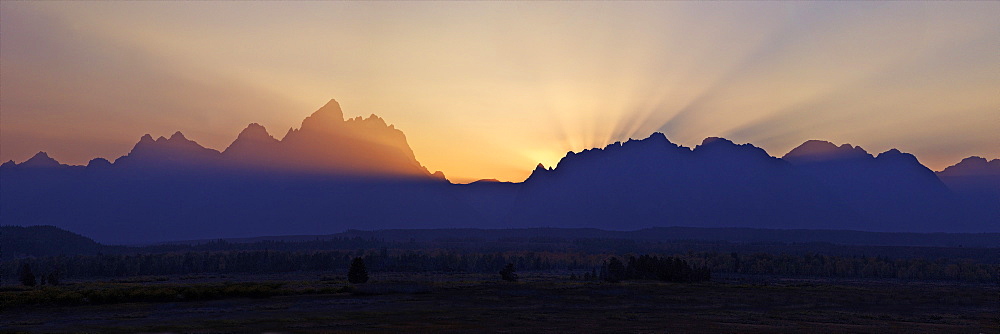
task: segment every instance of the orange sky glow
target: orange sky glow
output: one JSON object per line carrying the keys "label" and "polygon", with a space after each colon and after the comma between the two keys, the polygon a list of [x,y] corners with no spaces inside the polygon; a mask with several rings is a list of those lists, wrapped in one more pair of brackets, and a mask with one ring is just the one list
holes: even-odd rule
{"label": "orange sky glow", "polygon": [[676,143],[692,147],[711,135],[756,144],[777,157],[810,138],[855,144],[875,153],[895,148],[914,154],[927,166],[937,171],[968,156],[1000,157],[1000,2],[421,2],[4,2],[0,9],[0,160],[22,161],[42,150],[63,163],[83,164],[95,157],[116,158],[126,153],[144,133],[165,137],[178,130],[206,147],[223,150],[248,123],[260,123],[278,138],[332,98],[339,100],[346,117],[378,115],[404,132],[419,162],[458,183],[487,178],[521,182],[539,162],[551,167],[566,153],[660,132]]}

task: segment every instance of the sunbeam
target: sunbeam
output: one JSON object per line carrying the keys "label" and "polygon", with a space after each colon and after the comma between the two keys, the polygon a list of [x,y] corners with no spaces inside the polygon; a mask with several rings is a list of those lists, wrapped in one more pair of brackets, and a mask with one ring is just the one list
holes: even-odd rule
{"label": "sunbeam", "polygon": [[[141,2],[103,3],[4,2],[2,62],[2,159],[22,160],[43,149],[68,163],[84,163],[95,157],[122,156],[143,133],[172,133],[180,129],[208,147],[224,149],[247,123],[257,122],[279,135],[309,114],[314,103],[335,98],[344,103],[347,117],[377,114],[405,132],[418,161],[459,181],[487,178],[519,182],[539,163],[552,164],[565,154],[663,131],[675,143],[692,146],[713,135],[741,142],[752,142],[777,156],[807,139],[819,138],[879,148],[904,147],[938,170],[969,155],[1000,156],[999,122],[982,119],[997,114],[1000,63],[994,47],[1000,42],[999,3],[880,3],[804,2],[692,3],[688,2],[452,3],[258,3],[253,4]],[[938,120],[908,123],[907,130],[895,127],[904,119]],[[921,137],[935,135],[933,146]]]}

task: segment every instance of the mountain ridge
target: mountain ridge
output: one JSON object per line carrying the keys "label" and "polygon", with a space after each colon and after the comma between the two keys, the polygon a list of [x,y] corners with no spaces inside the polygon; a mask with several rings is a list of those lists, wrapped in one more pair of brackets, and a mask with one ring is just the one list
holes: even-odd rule
{"label": "mountain ridge", "polygon": [[[84,167],[94,164],[102,165],[115,164],[136,150],[163,143],[172,144],[178,142],[182,142],[191,147],[224,155],[235,155],[239,145],[249,142],[272,144],[281,143],[284,139],[280,140],[271,135],[267,129],[258,123],[249,123],[223,151],[205,147],[194,141],[187,138],[181,131],[177,131],[168,138],[161,136],[155,139],[149,134],[143,135],[130,152],[110,162],[106,158],[98,157],[91,160],[85,165],[74,165],[62,164],[42,150],[20,164],[13,160],[6,161],[2,165],[8,167]],[[900,156],[919,162],[914,155],[893,148],[874,156],[861,147],[847,143],[837,146],[831,142],[823,140],[809,140],[797,146],[781,157],[772,156],[762,148],[757,147],[750,143],[736,144],[730,140],[720,137],[706,137],[701,143],[693,148],[689,148],[665,141],[673,147],[693,151],[717,141],[726,142],[735,145],[752,147],[773,158],[790,162],[809,163],[868,158],[877,159],[881,156]],[[953,175],[976,174],[1000,175],[1000,159],[987,159],[977,156],[970,156],[939,171],[928,170],[938,175]],[[630,139],[625,142],[617,142],[601,147],[585,149],[579,152],[568,151],[560,160],[594,151],[601,151],[628,143],[645,141],[654,138],[667,139],[662,132],[655,132],[645,139]],[[341,121],[348,122],[371,122],[392,130],[399,131],[376,115],[372,114],[367,119],[359,116]],[[830,147],[820,149],[820,153],[833,153],[815,162],[816,144]],[[552,170],[556,167],[547,168],[539,163],[532,173]],[[302,129],[290,128],[285,137],[292,133],[296,133]],[[439,170],[429,175],[443,175]],[[250,149],[259,149],[259,146],[251,146]],[[979,168],[971,173],[970,168]]]}
{"label": "mountain ridge", "polygon": [[[96,239],[133,242],[288,234],[321,234],[348,229],[449,228],[530,228],[537,227],[623,229],[639,229],[653,226],[734,227],[790,229],[850,229],[877,232],[1000,232],[1000,187],[962,170],[993,170],[992,162],[969,158],[946,172],[934,173],[912,155],[893,149],[874,155],[857,146],[809,140],[780,159],[749,143],[739,144],[724,138],[708,137],[693,149],[673,143],[662,133],[567,154],[552,168],[538,164],[529,177],[521,183],[476,182],[462,185],[448,183],[440,172],[431,174],[417,161],[402,132],[375,115],[345,119],[339,105],[332,99],[279,141],[258,124],[249,124],[223,152],[206,148],[176,132],[168,138],[143,135],[130,153],[113,162],[95,158],[87,167],[61,165],[46,154],[37,154],[31,164],[3,164],[0,215],[5,223],[21,225],[54,225],[91,235]],[[373,173],[350,173],[359,169]]]}
{"label": "mountain ridge", "polygon": [[[149,134],[143,135],[128,153],[107,164],[107,158],[94,158],[88,165],[95,163],[103,167],[131,167],[135,168],[180,170],[187,169],[229,169],[270,170],[292,172],[306,172],[347,176],[410,177],[446,180],[443,173],[439,171],[432,173],[417,161],[402,132],[377,115],[344,119],[340,104],[332,99],[303,120],[299,128],[291,128],[282,140],[276,139],[259,123],[251,123],[222,151],[205,147],[195,141],[188,139],[180,130],[167,137],[161,136],[155,139]],[[42,151],[30,159],[20,163],[8,162],[7,167],[33,168],[40,167],[66,167]]]}

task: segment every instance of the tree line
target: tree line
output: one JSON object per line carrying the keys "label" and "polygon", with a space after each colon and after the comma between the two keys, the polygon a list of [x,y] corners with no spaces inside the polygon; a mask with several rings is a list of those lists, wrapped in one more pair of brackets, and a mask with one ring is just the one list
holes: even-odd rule
{"label": "tree line", "polygon": [[693,266],[683,259],[672,257],[661,257],[654,255],[641,255],[637,257],[630,255],[624,263],[616,257],[612,257],[602,265],[598,276],[601,280],[614,283],[624,280],[657,280],[669,282],[692,282],[707,281],[711,279],[711,272],[706,266]]}
{"label": "tree line", "polygon": [[550,254],[509,252],[505,253],[465,253],[445,251],[389,251],[384,249],[379,251],[374,250],[342,251],[230,251],[141,254],[110,254],[25,258],[8,261],[2,263],[6,278],[15,273],[13,268],[23,268],[27,265],[35,272],[57,272],[64,278],[130,277],[137,276],[176,275],[210,273],[238,273],[255,274],[297,272],[344,271],[355,258],[362,257],[369,271],[388,272],[462,272],[483,273],[496,272],[510,262],[520,270],[532,271],[565,268],[574,264],[564,260],[557,260]]}
{"label": "tree line", "polygon": [[239,273],[252,274],[325,271],[342,272],[349,267],[354,258],[363,258],[369,272],[444,272],[497,273],[510,263],[518,271],[566,270],[575,275],[601,276],[598,272],[615,273],[613,279],[651,279],[682,282],[703,280],[707,276],[723,273],[806,277],[871,278],[917,280],[944,280],[974,282],[996,282],[1000,275],[998,265],[978,263],[968,260],[875,257],[863,256],[835,256],[815,254],[798,255],[761,253],[690,252],[683,254],[624,255],[624,261],[616,259],[623,269],[619,276],[618,265],[612,271],[610,258],[623,255],[613,253],[591,254],[571,252],[480,252],[453,250],[407,250],[381,249],[292,251],[262,250],[179,252],[137,254],[112,254],[42,257],[13,259],[0,263],[5,284],[12,284],[20,275],[19,271],[27,264],[33,274],[51,280],[50,275],[58,281],[65,278],[88,278],[199,274],[204,273]]}
{"label": "tree line", "polygon": [[959,281],[985,283],[1000,282],[1000,265],[979,263],[966,259],[889,258],[884,256],[833,256],[818,254],[807,254],[799,255],[760,253],[741,254],[735,253],[702,252],[687,254],[688,260],[708,268],[715,273],[730,273],[756,275],[874,279],[937,280]]}

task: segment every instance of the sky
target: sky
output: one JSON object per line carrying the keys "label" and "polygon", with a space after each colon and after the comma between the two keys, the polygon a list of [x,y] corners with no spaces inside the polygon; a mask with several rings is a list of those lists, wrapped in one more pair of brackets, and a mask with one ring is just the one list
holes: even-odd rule
{"label": "sky", "polygon": [[692,147],[711,135],[754,144],[778,157],[810,138],[859,145],[875,154],[893,148],[912,153],[934,171],[972,155],[1000,159],[1000,19],[1000,2],[191,2],[4,2],[0,3],[0,160],[22,161],[42,150],[63,163],[84,164],[94,157],[116,158],[127,153],[143,134],[166,136],[178,131],[207,147],[223,151],[249,123],[260,123],[278,138],[332,98],[340,102],[346,117],[378,115],[404,132],[418,160],[432,171],[441,170],[453,181],[466,182],[481,178],[522,181],[538,163],[552,167],[565,153],[662,132],[673,142]]}

